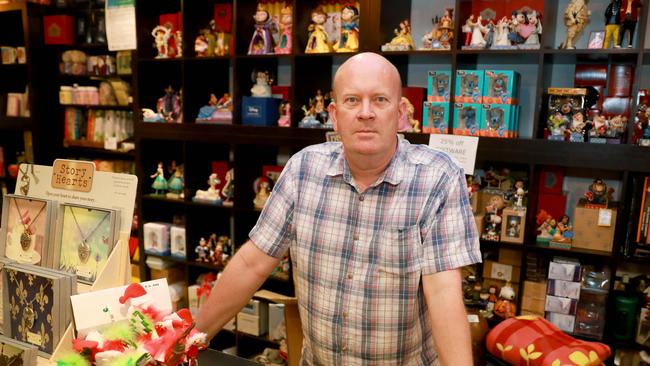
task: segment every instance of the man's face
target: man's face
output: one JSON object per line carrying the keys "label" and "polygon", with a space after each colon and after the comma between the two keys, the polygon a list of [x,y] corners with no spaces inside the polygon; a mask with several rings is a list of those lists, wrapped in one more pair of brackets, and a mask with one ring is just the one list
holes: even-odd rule
{"label": "man's face", "polygon": [[332,117],[334,128],[341,136],[346,154],[352,154],[370,157],[377,154],[394,152],[396,144],[396,135],[400,118],[406,113],[406,106],[400,97],[400,85],[396,75],[391,74],[391,68],[375,59],[365,59],[346,66],[337,80],[335,87],[335,103],[330,105],[329,110]]}

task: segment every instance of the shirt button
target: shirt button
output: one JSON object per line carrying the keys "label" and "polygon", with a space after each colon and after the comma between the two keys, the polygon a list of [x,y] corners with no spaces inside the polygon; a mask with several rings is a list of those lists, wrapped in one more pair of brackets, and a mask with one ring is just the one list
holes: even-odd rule
{"label": "shirt button", "polygon": [[355,233],[353,236],[353,240],[357,241],[358,239],[359,241],[359,235]]}
{"label": "shirt button", "polygon": [[344,344],[341,348],[341,351],[345,352],[347,350],[347,346],[345,345]]}
{"label": "shirt button", "polygon": [[348,314],[347,312],[343,312],[343,314],[342,314],[344,318],[347,318]]}
{"label": "shirt button", "polygon": [[348,279],[353,279],[353,274],[351,273],[350,272],[347,276]]}
{"label": "shirt button", "polygon": [[364,201],[364,195],[359,195],[359,199],[360,201]]}

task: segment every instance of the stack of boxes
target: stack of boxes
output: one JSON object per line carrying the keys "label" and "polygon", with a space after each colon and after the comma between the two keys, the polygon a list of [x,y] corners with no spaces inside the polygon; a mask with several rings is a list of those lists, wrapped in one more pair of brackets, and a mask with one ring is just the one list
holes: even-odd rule
{"label": "stack of boxes", "polygon": [[496,293],[498,295],[501,288],[509,282],[516,294],[518,288],[521,276],[521,251],[512,249],[500,248],[498,255],[498,261],[485,260],[483,264],[483,287],[489,287],[494,286],[497,288]]}
{"label": "stack of boxes", "polygon": [[433,133],[444,134],[448,132],[449,111],[451,76],[451,70],[437,70],[435,71],[429,71],[428,76],[427,101],[424,103],[422,124],[424,133]]}
{"label": "stack of boxes", "polygon": [[569,259],[556,257],[549,264],[548,280],[545,305],[545,318],[554,324],[564,332],[573,333],[575,326],[578,301],[580,299],[581,277],[581,268],[580,263]]}

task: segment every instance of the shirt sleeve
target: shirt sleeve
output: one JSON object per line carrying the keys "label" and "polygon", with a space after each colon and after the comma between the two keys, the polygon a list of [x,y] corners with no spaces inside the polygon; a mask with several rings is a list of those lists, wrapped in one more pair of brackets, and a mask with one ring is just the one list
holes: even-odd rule
{"label": "shirt sleeve", "polygon": [[441,182],[433,189],[432,196],[423,212],[432,212],[422,222],[421,233],[422,237],[424,258],[422,270],[422,274],[431,274],[481,262],[480,243],[474,218],[469,201],[463,169],[454,166],[453,170],[443,178]]}
{"label": "shirt sleeve", "polygon": [[277,258],[282,258],[289,246],[293,234],[292,225],[296,194],[295,183],[296,176],[294,168],[296,155],[288,161],[277,182],[273,188],[272,192],[261,213],[256,224],[250,232],[249,237],[253,243],[257,247],[268,255]]}

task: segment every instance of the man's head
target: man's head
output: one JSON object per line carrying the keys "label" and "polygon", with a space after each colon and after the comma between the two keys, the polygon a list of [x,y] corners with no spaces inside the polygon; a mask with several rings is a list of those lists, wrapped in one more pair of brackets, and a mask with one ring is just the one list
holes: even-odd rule
{"label": "man's head", "polygon": [[346,156],[358,158],[363,157],[371,159],[392,156],[396,147],[396,135],[400,118],[406,113],[406,105],[401,100],[401,79],[398,71],[386,58],[374,53],[361,53],[352,57],[340,66],[335,75],[333,84],[334,96],[334,103],[330,104],[329,111],[333,121],[334,128],[341,136]]}

